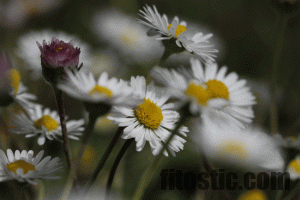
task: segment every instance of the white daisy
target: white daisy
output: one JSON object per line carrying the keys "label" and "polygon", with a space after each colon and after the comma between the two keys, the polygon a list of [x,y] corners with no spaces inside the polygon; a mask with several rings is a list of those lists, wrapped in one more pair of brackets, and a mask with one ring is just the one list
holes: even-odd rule
{"label": "white daisy", "polygon": [[300,156],[298,155],[295,159],[290,162],[287,168],[287,171],[290,175],[291,180],[295,180],[300,178]]}
{"label": "white daisy", "polygon": [[169,70],[164,68],[156,67],[152,70],[151,75],[157,80],[167,87],[172,96],[179,99],[182,102],[191,101],[190,110],[191,113],[196,114],[200,111],[202,112],[202,116],[206,115],[212,118],[216,118],[221,121],[226,120],[230,123],[239,127],[244,127],[244,124],[250,124],[254,115],[251,105],[255,104],[255,98],[248,87],[246,87],[246,81],[242,79],[238,81],[238,76],[236,73],[232,72],[227,75],[225,75],[227,71],[227,67],[223,66],[218,70],[217,64],[210,62],[206,63],[206,67],[202,66],[199,60],[191,58],[190,62],[191,64],[191,71],[183,69],[179,72],[173,69]]}
{"label": "white daisy", "polygon": [[282,172],[284,165],[284,160],[281,149],[278,146],[273,138],[257,127],[249,127],[245,129],[239,130],[227,124],[218,125],[204,116],[202,126],[195,127],[194,141],[199,145],[199,147],[209,160],[215,163],[232,167],[258,171],[262,170],[271,171]]}
{"label": "white daisy", "polygon": [[[19,134],[25,134],[27,138],[38,136],[38,145],[44,145],[46,138],[50,140],[56,139],[59,140],[62,135],[60,123],[60,119],[57,111],[52,111],[48,108],[42,109],[42,105],[37,104],[31,109],[27,109],[28,117],[25,113],[17,114],[15,115],[11,123],[14,128],[10,129],[11,132]],[[79,140],[78,136],[80,136],[84,130],[84,120],[83,119],[79,120],[73,120],[67,121],[66,125],[68,132],[68,136],[70,139]]]}
{"label": "white daisy", "polygon": [[108,73],[104,72],[99,76],[98,80],[96,80],[92,72],[85,72],[81,70],[75,74],[67,70],[68,80],[63,81],[58,84],[58,88],[65,92],[71,96],[85,102],[94,103],[103,103],[108,105],[117,104],[121,104],[132,103],[130,102],[125,102],[125,97],[131,94],[130,88],[125,81],[114,78],[108,79]]}
{"label": "white daisy", "polygon": [[179,19],[176,15],[170,25],[166,15],[164,14],[161,16],[158,12],[155,6],[153,6],[153,10],[150,6],[146,5],[142,11],[141,9],[139,15],[147,21],[145,21],[138,19],[139,22],[153,29],[148,34],[158,35],[161,34],[160,36],[156,36],[156,39],[163,40],[173,40],[179,48],[185,49],[191,52],[198,54],[202,59],[207,60],[207,59],[214,60],[214,53],[218,52],[213,46],[208,44],[208,39],[212,37],[212,34],[205,35],[201,32],[194,34],[192,30],[186,29],[187,25],[185,21],[179,22]]}
{"label": "white daisy", "polygon": [[48,156],[41,160],[44,153],[44,151],[39,152],[36,157],[33,157],[34,152],[32,150],[28,151],[24,150],[21,152],[17,149],[14,154],[11,149],[7,149],[7,155],[0,149],[0,181],[4,181],[11,180],[15,179],[21,182],[27,182],[32,184],[36,184],[34,180],[37,179],[58,179],[61,177],[54,175],[62,168],[59,157],[53,158],[51,161],[51,156]]}
{"label": "white daisy", "polygon": [[157,61],[160,57],[163,51],[160,47],[160,42],[158,41],[153,42],[145,33],[147,28],[140,24],[136,22],[135,18],[120,11],[116,10],[107,9],[95,14],[92,21],[91,25],[92,29],[99,37],[99,38],[110,44],[117,49],[118,49],[121,54],[125,56],[127,60],[131,62],[135,62],[144,66],[146,64],[150,64]]}
{"label": "white daisy", "polygon": [[279,146],[283,147],[287,149],[290,149],[288,148],[294,149],[299,151],[300,149],[300,136],[297,137],[297,138],[293,136],[288,136],[284,138],[279,134],[277,134],[273,136]]}
{"label": "white daisy", "polygon": [[[135,109],[124,107],[115,107],[116,111],[116,115],[108,116],[108,118],[121,127],[126,127],[123,132],[122,138],[125,139],[135,138],[136,144],[136,151],[141,151],[144,147],[147,140],[150,145],[153,154],[157,155],[160,151],[162,147],[162,142],[165,143],[171,135],[170,131],[175,128],[175,124],[179,119],[179,115],[176,111],[170,110],[175,106],[171,103],[165,104],[169,97],[167,94],[159,95],[157,94],[153,85],[146,86],[146,82],[144,77],[131,77],[131,83],[132,91],[134,96],[142,101],[142,103],[136,105]],[[183,149],[183,144],[187,141],[181,137],[186,135],[188,131],[187,127],[182,126],[178,132],[181,136],[176,135],[173,138],[168,147],[169,151],[175,156],[175,152],[178,152]],[[167,151],[162,152],[168,157]]]}
{"label": "white daisy", "polygon": [[31,76],[32,79],[38,79],[42,77],[41,54],[40,50],[36,44],[36,42],[43,43],[43,40],[47,41],[51,41],[53,37],[55,37],[60,40],[62,40],[67,43],[73,40],[73,45],[80,48],[81,51],[79,59],[79,63],[83,63],[83,70],[87,66],[88,68],[91,64],[91,58],[90,47],[85,43],[80,40],[77,36],[71,35],[61,31],[55,32],[51,30],[43,30],[41,31],[32,31],[25,34],[21,36],[18,40],[17,44],[18,46],[16,50],[16,54],[26,62],[26,67],[32,71]]}

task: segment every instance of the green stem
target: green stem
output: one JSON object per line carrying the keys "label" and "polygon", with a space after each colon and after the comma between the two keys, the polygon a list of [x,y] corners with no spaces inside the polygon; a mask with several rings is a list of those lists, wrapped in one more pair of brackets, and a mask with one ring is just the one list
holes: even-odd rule
{"label": "green stem", "polygon": [[106,188],[106,199],[109,199],[110,197],[110,193],[112,184],[117,167],[118,167],[119,163],[121,160],[126,151],[129,147],[130,145],[134,140],[135,139],[130,139],[125,142],[125,143],[122,147],[119,153],[116,158],[114,163],[111,169],[108,180]]}
{"label": "green stem", "polygon": [[55,94],[57,104],[58,112],[60,117],[60,121],[62,133],[62,137],[64,146],[64,150],[66,157],[69,170],[70,169],[72,169],[72,160],[70,144],[68,138],[66,125],[65,112],[63,99],[63,95],[62,91],[56,88],[57,87],[53,85],[53,89]]}
{"label": "green stem", "polygon": [[300,188],[300,180],[291,192],[290,192],[284,200],[292,200],[295,195],[299,192]]}
{"label": "green stem", "polygon": [[284,36],[289,15],[280,15],[280,17],[278,25],[276,44],[274,54],[272,67],[271,74],[271,92],[270,119],[271,133],[274,134],[278,133],[278,114],[276,102],[277,98],[276,97],[278,73],[279,63],[280,65],[280,60],[282,52]]}
{"label": "green stem", "polygon": [[160,59],[159,64],[158,65],[162,67],[165,67],[165,64],[167,60],[173,53],[166,48],[165,48],[164,52],[161,58]]}
{"label": "green stem", "polygon": [[117,141],[123,132],[124,128],[125,127],[119,127],[116,132],[114,136],[103,155],[98,164],[96,169],[93,174],[92,177],[89,182],[87,188],[87,190],[92,186],[96,179],[98,175],[101,171],[104,166],[104,165],[113,149],[117,142]]}
{"label": "green stem", "polygon": [[135,193],[132,199],[135,200],[139,200],[141,199],[143,195],[145,190],[150,182],[154,174],[153,172],[154,172],[157,166],[159,166],[159,163],[163,155],[163,151],[166,150],[169,144],[175,135],[178,131],[181,126],[187,121],[187,119],[190,115],[188,112],[187,114],[189,105],[188,103],[181,108],[182,113],[180,119],[177,123],[176,126],[171,133],[170,137],[168,139],[159,153],[154,160],[149,166],[143,174],[141,178]]}

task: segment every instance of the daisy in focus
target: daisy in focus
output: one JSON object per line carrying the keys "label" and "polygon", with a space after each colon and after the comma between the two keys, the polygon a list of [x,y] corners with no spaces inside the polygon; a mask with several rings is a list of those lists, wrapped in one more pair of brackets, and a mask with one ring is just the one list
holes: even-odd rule
{"label": "daisy in focus", "polygon": [[208,40],[214,35],[210,34],[205,35],[201,32],[195,34],[194,31],[187,29],[187,25],[185,21],[179,22],[179,19],[176,15],[170,25],[166,15],[164,14],[161,16],[154,5],[152,10],[150,6],[146,5],[143,9],[145,10],[140,10],[140,16],[145,20],[136,19],[141,23],[151,28],[147,35],[161,35],[156,37],[156,39],[161,40],[168,50],[174,53],[179,53],[185,50],[198,55],[204,60],[214,60],[215,55],[218,51],[212,47],[214,46],[209,44]]}
{"label": "daisy in focus", "polygon": [[[160,151],[162,147],[162,143],[165,143],[171,135],[171,130],[175,129],[175,124],[179,119],[179,115],[176,111],[170,110],[175,106],[171,103],[165,104],[169,97],[167,94],[159,95],[152,84],[146,86],[146,82],[144,77],[139,77],[133,78],[132,76],[131,81],[132,95],[141,100],[141,103],[137,104],[135,108],[119,107],[115,107],[115,115],[106,117],[121,127],[126,127],[123,132],[122,138],[125,139],[135,138],[136,144],[136,150],[141,151],[144,147],[147,140],[149,142],[153,155],[157,155]],[[181,137],[186,135],[188,131],[187,127],[183,126],[179,130],[178,136],[175,134],[168,147],[168,152],[169,150],[174,157],[176,152],[178,152],[183,149],[183,144],[187,141]],[[165,149],[164,155],[168,156],[168,153]]]}
{"label": "daisy in focus", "polygon": [[243,127],[247,124],[251,123],[254,117],[254,113],[252,107],[255,103],[255,98],[248,87],[246,87],[246,80],[238,80],[238,76],[236,73],[232,72],[226,75],[227,67],[223,66],[219,70],[217,64],[210,62],[206,63],[205,68],[199,60],[191,58],[190,62],[191,64],[191,71],[184,69],[180,71],[170,70],[164,68],[156,67],[152,70],[151,74],[154,78],[165,86],[174,98],[178,98],[181,103],[189,101],[191,102],[190,107],[190,111],[192,114],[196,114],[200,112],[202,116],[206,115],[215,120],[224,123],[224,121],[237,127]]}
{"label": "daisy in focus", "polygon": [[[43,145],[47,139],[51,140],[55,139],[60,141],[62,134],[60,123],[60,119],[57,111],[52,111],[48,108],[43,109],[41,105],[36,104],[32,109],[27,109],[28,116],[24,113],[16,114],[10,124],[15,128],[10,129],[11,133],[24,134],[26,138],[34,137],[38,137],[37,141],[39,145]],[[78,136],[81,136],[84,129],[83,124],[84,126],[84,120],[83,119],[79,120],[73,120],[67,121],[66,125],[68,132],[68,136],[70,139],[79,140]]]}
{"label": "daisy in focus", "polygon": [[7,149],[7,155],[0,149],[0,162],[1,166],[0,175],[0,181],[17,180],[21,182],[27,182],[31,184],[36,184],[35,179],[58,179],[61,177],[54,175],[62,168],[59,157],[53,158],[51,161],[51,156],[48,156],[42,159],[44,151],[40,151],[34,158],[33,156],[34,152],[32,150],[28,151],[24,150],[21,152],[17,149],[14,154],[11,149]]}

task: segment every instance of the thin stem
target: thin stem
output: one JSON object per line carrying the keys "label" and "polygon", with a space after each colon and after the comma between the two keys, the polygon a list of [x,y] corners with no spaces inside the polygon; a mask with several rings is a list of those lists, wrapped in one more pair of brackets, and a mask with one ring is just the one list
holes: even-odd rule
{"label": "thin stem", "polygon": [[173,53],[166,48],[165,48],[164,52],[161,58],[160,59],[158,66],[159,64],[159,66],[164,67],[165,65],[165,63],[167,60]]}
{"label": "thin stem", "polygon": [[274,54],[272,67],[271,74],[271,92],[270,119],[271,133],[274,134],[278,133],[278,114],[276,102],[277,98],[276,97],[278,73],[278,71],[283,45],[284,35],[289,15],[280,15],[280,17],[278,25],[276,44]]}
{"label": "thin stem", "polygon": [[300,189],[300,180],[291,192],[290,192],[284,200],[292,200],[299,191]]}
{"label": "thin stem", "polygon": [[135,139],[130,139],[125,142],[125,143],[122,147],[119,153],[116,158],[114,163],[111,169],[108,180],[106,188],[106,199],[109,199],[110,195],[111,188],[115,173],[120,161],[121,161],[122,158],[126,151],[129,147],[130,145],[134,140]]}
{"label": "thin stem", "polygon": [[88,188],[87,190],[92,186],[96,179],[98,175],[101,171],[104,166],[104,165],[117,142],[117,141],[123,132],[124,128],[125,127],[119,127],[116,132],[114,136],[103,155],[98,164],[96,169],[93,174],[88,184],[87,188]]}
{"label": "thin stem", "polygon": [[62,137],[64,146],[64,150],[66,157],[69,169],[72,169],[72,158],[71,154],[70,145],[68,138],[66,125],[65,112],[63,99],[63,95],[62,91],[58,89],[53,85],[53,89],[55,94],[57,104],[58,112],[60,117],[60,121],[62,133]]}
{"label": "thin stem", "polygon": [[181,108],[182,109],[180,110],[184,112],[179,116],[181,116],[179,121],[177,122],[176,126],[171,133],[170,137],[168,139],[159,153],[154,160],[149,166],[143,174],[137,189],[132,199],[135,200],[140,200],[142,197],[144,193],[145,188],[146,189],[154,174],[153,172],[154,172],[160,161],[163,155],[162,151],[166,150],[166,149],[173,138],[178,131],[180,127],[184,124],[189,116],[190,116],[188,112],[187,114],[188,107],[188,103]]}

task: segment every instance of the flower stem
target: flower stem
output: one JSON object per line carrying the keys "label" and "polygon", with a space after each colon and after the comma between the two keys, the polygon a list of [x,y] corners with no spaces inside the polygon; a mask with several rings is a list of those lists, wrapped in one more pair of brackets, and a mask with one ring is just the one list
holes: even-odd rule
{"label": "flower stem", "polygon": [[128,139],[130,140],[126,140],[126,141],[122,147],[115,160],[110,172],[106,188],[106,199],[109,199],[110,195],[111,188],[115,173],[119,163],[121,160],[126,151],[129,148],[130,144],[135,140],[133,139]]}
{"label": "flower stem", "polygon": [[88,183],[87,190],[92,186],[96,179],[98,175],[102,169],[105,163],[117,142],[117,141],[123,132],[124,128],[125,127],[119,127],[116,132],[114,136],[103,155],[98,164],[96,169],[93,174],[92,177]]}
{"label": "flower stem", "polygon": [[286,15],[280,14],[280,18],[279,20],[277,33],[278,33],[276,41],[275,49],[274,54],[272,67],[271,74],[271,90],[270,119],[271,133],[274,134],[278,133],[278,114],[276,102],[277,98],[276,97],[277,86],[278,72],[283,45],[284,35],[289,15]]}
{"label": "flower stem", "polygon": [[292,191],[288,194],[286,198],[283,199],[285,200],[292,200],[295,196],[300,190],[300,182],[298,182]]}
{"label": "flower stem", "polygon": [[68,138],[66,125],[65,112],[63,99],[63,95],[62,91],[56,88],[57,87],[53,85],[53,89],[55,94],[57,104],[58,112],[60,117],[60,121],[62,133],[62,137],[64,146],[64,150],[66,157],[69,170],[70,169],[72,169],[72,158],[71,154],[70,145]]}
{"label": "flower stem", "polygon": [[162,67],[165,67],[165,64],[167,60],[173,53],[169,50],[166,48],[165,48],[164,52],[161,58],[160,59],[159,64],[158,65]]}
{"label": "flower stem", "polygon": [[177,123],[176,126],[171,133],[170,137],[168,139],[159,153],[154,160],[149,166],[143,174],[141,178],[135,193],[132,199],[134,200],[138,200],[142,199],[144,192],[151,180],[154,174],[153,172],[154,172],[157,166],[159,166],[159,163],[163,155],[163,151],[166,150],[169,144],[175,135],[178,131],[181,126],[186,122],[190,115],[188,112],[189,109],[188,108],[189,104],[185,104],[181,109],[182,113],[181,111],[180,119]]}

